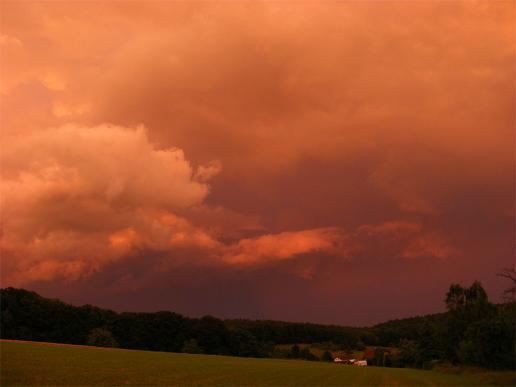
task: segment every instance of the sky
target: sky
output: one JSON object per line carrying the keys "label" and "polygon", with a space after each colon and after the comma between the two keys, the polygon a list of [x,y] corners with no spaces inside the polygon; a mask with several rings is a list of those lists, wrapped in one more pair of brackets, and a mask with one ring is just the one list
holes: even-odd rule
{"label": "sky", "polygon": [[480,280],[493,301],[499,301],[506,284],[496,273],[514,265],[515,3],[511,1],[325,1],[117,2],[1,1],[0,6],[1,135],[0,174],[1,231],[0,235],[1,285],[25,288],[78,305],[88,303],[117,310],[144,311],[171,310],[190,316],[212,315],[222,318],[272,319],[365,326],[390,319],[444,311],[444,296],[450,284]]}

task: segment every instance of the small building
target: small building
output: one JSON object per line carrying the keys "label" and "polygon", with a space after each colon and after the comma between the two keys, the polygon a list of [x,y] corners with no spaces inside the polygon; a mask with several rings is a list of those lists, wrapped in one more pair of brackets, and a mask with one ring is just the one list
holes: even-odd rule
{"label": "small building", "polygon": [[348,364],[352,365],[358,360],[354,359],[344,359],[339,357],[335,357],[337,358],[334,358],[334,362],[340,364],[348,365]]}

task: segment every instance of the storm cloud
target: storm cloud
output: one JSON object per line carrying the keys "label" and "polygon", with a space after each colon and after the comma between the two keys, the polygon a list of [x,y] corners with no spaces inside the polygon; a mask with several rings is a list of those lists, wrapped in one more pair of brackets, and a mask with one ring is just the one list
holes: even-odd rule
{"label": "storm cloud", "polygon": [[481,280],[495,300],[505,286],[495,273],[513,264],[514,208],[514,2],[470,2],[185,3],[1,2],[1,126],[2,286],[24,286],[74,303],[87,302],[120,309],[170,309],[193,315],[211,313],[221,317],[253,317],[356,324],[443,310],[442,297],[450,282]]}

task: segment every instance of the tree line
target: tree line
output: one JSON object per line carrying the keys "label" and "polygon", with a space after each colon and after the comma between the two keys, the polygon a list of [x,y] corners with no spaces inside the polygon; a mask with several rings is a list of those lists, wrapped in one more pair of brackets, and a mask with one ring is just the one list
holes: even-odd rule
{"label": "tree line", "polygon": [[85,344],[147,350],[260,357],[270,357],[274,351],[274,347],[279,344],[332,341],[342,347],[355,348],[366,335],[366,329],[304,323],[291,323],[276,321],[255,321],[239,319],[223,320],[210,316],[198,318],[189,318],[173,312],[165,311],[150,313],[117,312],[89,305],[75,306],[56,300],[41,297],[35,292],[13,288],[0,289],[1,303],[0,338],[7,339],[41,341],[72,344]]}
{"label": "tree line", "polygon": [[445,362],[456,365],[468,365],[491,368],[512,369],[515,365],[515,336],[516,310],[513,297],[503,304],[491,304],[485,291],[479,282],[475,281],[470,287],[464,287],[458,284],[451,285],[445,299],[447,313],[390,321],[373,327],[378,340],[385,347],[395,347],[395,351],[387,351],[382,348],[377,349],[371,361],[375,365],[401,367],[432,368],[433,364]]}
{"label": "tree line", "polygon": [[[443,313],[391,321],[373,326],[361,328],[305,323],[295,323],[276,321],[235,319],[223,320],[210,316],[191,318],[167,311],[152,313],[121,313],[88,305],[76,307],[59,301],[42,297],[36,293],[22,289],[8,288],[0,289],[0,338],[102,346],[159,351],[229,355],[248,357],[283,357],[310,360],[332,361],[332,350],[348,352],[365,349],[370,364],[380,366],[430,368],[434,363],[442,362],[496,368],[510,368],[514,367],[515,317],[515,304],[513,299],[501,304],[491,304],[480,283],[476,282],[469,287],[454,284],[450,287],[445,300],[448,311]],[[305,347],[298,347],[298,343],[309,343],[326,349],[320,359]],[[278,350],[277,345],[292,344],[290,351]]]}

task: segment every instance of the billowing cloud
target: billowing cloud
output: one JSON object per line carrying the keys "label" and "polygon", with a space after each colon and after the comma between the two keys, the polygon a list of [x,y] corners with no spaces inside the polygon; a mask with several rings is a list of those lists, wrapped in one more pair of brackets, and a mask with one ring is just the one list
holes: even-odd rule
{"label": "billowing cloud", "polygon": [[146,131],[143,127],[129,128],[110,125],[91,127],[71,125],[45,130],[22,136],[11,136],[4,139],[5,150],[2,154],[2,199],[3,227],[2,244],[8,249],[18,251],[21,266],[27,271],[25,280],[53,278],[61,271],[68,278],[98,270],[100,265],[127,253],[138,247],[146,246],[157,249],[165,248],[170,245],[193,243],[200,245],[211,243],[209,238],[173,212],[200,204],[209,192],[205,182],[211,176],[203,175],[202,182],[195,179],[192,167],[179,148],[158,149],[149,142]]}
{"label": "billowing cloud", "polygon": [[29,135],[9,137],[5,139],[6,148],[1,158],[7,175],[3,181],[3,192],[10,209],[13,201],[19,201],[18,206],[31,206],[30,200],[36,203],[56,197],[62,199],[101,196],[114,206],[179,208],[193,205],[202,201],[207,193],[207,186],[193,180],[191,167],[181,149],[156,149],[149,141],[144,127],[132,129],[108,125],[103,125],[92,128],[74,125],[40,131]]}
{"label": "billowing cloud", "polygon": [[336,228],[328,228],[324,229],[316,229],[265,235],[259,237],[242,239],[238,241],[235,245],[230,247],[222,259],[226,262],[236,264],[249,265],[271,260],[284,260],[293,258],[298,255],[312,253],[333,253],[337,247],[337,244],[341,244],[345,236],[342,231]]}

